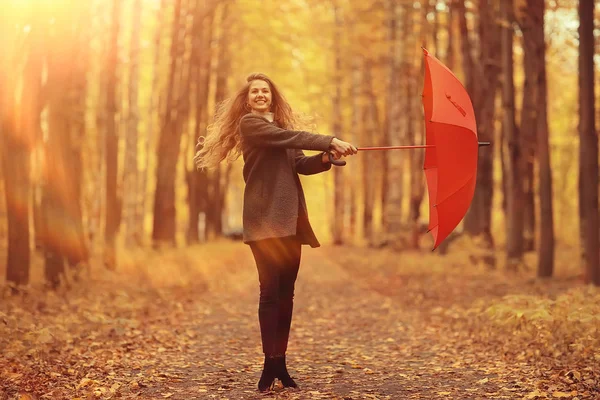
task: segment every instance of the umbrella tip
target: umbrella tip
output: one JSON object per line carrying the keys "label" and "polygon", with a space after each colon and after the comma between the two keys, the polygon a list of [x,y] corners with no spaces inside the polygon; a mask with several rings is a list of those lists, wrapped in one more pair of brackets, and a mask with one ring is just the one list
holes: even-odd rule
{"label": "umbrella tip", "polygon": [[427,55],[430,53],[422,46],[421,45],[421,49],[422,49],[424,54]]}

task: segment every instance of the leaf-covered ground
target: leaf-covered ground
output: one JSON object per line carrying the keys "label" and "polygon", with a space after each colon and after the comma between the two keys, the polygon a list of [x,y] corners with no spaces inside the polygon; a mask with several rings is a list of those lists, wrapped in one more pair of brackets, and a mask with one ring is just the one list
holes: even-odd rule
{"label": "leaf-covered ground", "polygon": [[[113,273],[94,265],[67,289],[47,294],[34,286],[18,296],[9,296],[7,287],[0,302],[0,399],[102,399],[121,398],[174,399],[493,399],[600,399],[600,291],[559,273],[557,278],[546,282],[534,281],[532,269],[511,276],[469,263],[469,248],[440,258],[439,254],[325,247],[305,250],[296,289],[294,317],[288,353],[288,367],[300,390],[277,388],[271,394],[258,394],[255,387],[263,364],[257,315],[258,288],[257,275],[249,249],[244,244],[223,242],[164,252],[142,251],[122,255],[119,272]],[[556,263],[569,264],[568,256]]]}

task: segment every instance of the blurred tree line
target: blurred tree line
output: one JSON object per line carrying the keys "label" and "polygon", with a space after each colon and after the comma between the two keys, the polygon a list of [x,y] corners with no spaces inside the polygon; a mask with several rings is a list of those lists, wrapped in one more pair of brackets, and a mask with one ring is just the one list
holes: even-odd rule
{"label": "blurred tree line", "polygon": [[[0,17],[0,123],[2,170],[0,238],[6,242],[6,280],[15,285],[28,284],[32,250],[43,254],[46,282],[56,288],[66,271],[85,265],[93,254],[100,254],[106,267],[116,269],[119,242],[126,246],[193,244],[229,234],[228,216],[241,202],[239,164],[224,164],[212,171],[195,171],[192,161],[196,142],[212,119],[216,106],[241,85],[248,72],[260,71],[272,75],[295,106],[320,116],[319,132],[333,134],[358,145],[375,146],[424,143],[421,99],[423,68],[421,46],[429,50],[459,76],[473,100],[480,141],[492,141],[494,147],[480,150],[476,194],[462,225],[439,250],[443,254],[456,236],[475,236],[485,251],[483,261],[493,266],[498,248],[506,253],[508,269],[518,269],[525,252],[537,251],[539,277],[553,276],[557,236],[579,232],[580,263],[587,281],[600,285],[600,250],[598,197],[597,72],[599,11],[592,0],[545,1],[541,0],[370,0],[362,2],[343,0],[264,1],[260,5],[236,0],[28,0],[8,0]],[[333,244],[363,243],[372,246],[390,246],[398,250],[417,249],[426,226],[426,188],[422,171],[423,152],[362,152],[342,168],[334,168],[323,183],[328,193],[322,208]],[[564,46],[576,49],[578,84],[566,101],[577,117],[562,125],[564,132],[550,132],[553,100],[549,87],[549,57],[559,57]],[[579,228],[562,233],[563,211],[556,212],[556,200],[577,197],[575,218],[565,221]],[[576,34],[559,42],[548,24],[577,23]],[[567,146],[552,146],[554,134],[567,138]],[[576,192],[564,193],[570,181],[577,181]],[[502,245],[498,245],[497,232],[502,230]],[[494,228],[499,213],[502,228]],[[577,171],[567,167],[578,162]]]}

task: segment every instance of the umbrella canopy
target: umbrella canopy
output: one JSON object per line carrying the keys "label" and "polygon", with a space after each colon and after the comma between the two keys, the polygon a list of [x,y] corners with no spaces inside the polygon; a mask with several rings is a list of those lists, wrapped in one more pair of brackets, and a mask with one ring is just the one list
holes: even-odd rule
{"label": "umbrella canopy", "polygon": [[426,129],[426,143],[424,165],[429,197],[429,209],[430,213],[429,228],[434,240],[434,249],[448,236],[464,217],[473,198],[476,183],[478,154],[478,144],[476,124],[473,106],[465,88],[455,75],[436,58],[423,49],[425,62],[425,73],[422,100],[424,108]]}
{"label": "umbrella canopy", "polygon": [[[423,49],[425,62],[425,73],[422,97],[425,115],[426,137],[426,145],[387,146],[383,147],[358,147],[358,151],[374,150],[425,149],[424,167],[428,189],[430,218],[428,230],[432,233],[434,241],[434,250],[450,234],[463,218],[469,208],[475,191],[479,146],[489,146],[490,142],[478,142],[475,115],[469,95],[457,77],[442,63]],[[332,164],[340,166],[346,165],[346,161],[336,160],[330,152],[329,159]]]}

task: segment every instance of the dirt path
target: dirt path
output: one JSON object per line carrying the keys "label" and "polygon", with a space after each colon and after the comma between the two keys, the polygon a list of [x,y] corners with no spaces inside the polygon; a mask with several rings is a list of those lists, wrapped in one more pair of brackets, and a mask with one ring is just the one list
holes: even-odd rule
{"label": "dirt path", "polygon": [[238,285],[233,288],[224,281],[222,288],[204,293],[182,305],[176,316],[164,316],[167,327],[160,335],[156,356],[138,371],[132,371],[131,379],[139,376],[139,388],[129,383],[129,389],[139,389],[141,398],[200,399],[252,399],[256,398],[309,399],[329,398],[334,399],[509,399],[522,398],[536,389],[531,386],[528,365],[507,365],[493,355],[481,353],[481,347],[472,347],[473,341],[456,336],[451,327],[433,319],[430,311],[414,308],[415,301],[429,288],[414,285],[403,294],[389,290],[374,290],[375,283],[366,276],[359,277],[336,258],[341,250],[305,249],[296,288],[295,307],[288,356],[288,369],[300,386],[299,390],[278,388],[271,394],[258,394],[256,387],[262,365],[257,309],[258,287],[255,269],[250,258],[242,259],[235,267]]}

